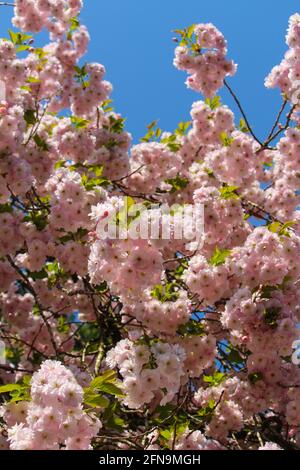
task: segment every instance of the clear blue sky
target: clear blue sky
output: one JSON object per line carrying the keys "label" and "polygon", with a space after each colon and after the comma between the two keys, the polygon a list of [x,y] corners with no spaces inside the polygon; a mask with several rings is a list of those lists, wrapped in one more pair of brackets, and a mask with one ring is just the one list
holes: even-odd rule
{"label": "clear blue sky", "polygon": [[[281,99],[278,91],[268,90],[264,87],[264,78],[274,65],[280,61],[286,49],[285,34],[289,16],[300,10],[300,3],[296,0],[283,1],[275,0],[135,0],[86,0],[81,19],[88,26],[92,40],[86,60],[104,63],[107,70],[107,78],[113,83],[114,89],[113,96],[116,110],[127,118],[126,128],[133,134],[135,142],[145,133],[146,125],[154,119],[160,119],[159,126],[166,130],[173,130],[181,120],[189,120],[189,110],[193,101],[202,98],[185,87],[186,74],[175,69],[172,64],[174,47],[172,29],[182,28],[196,22],[213,22],[226,36],[229,46],[229,55],[238,65],[237,75],[230,80],[230,84],[239,96],[251,123],[259,136],[264,137],[270,128],[280,105]],[[11,7],[1,7],[0,14],[1,36],[7,36]],[[221,92],[223,101],[234,108],[232,101],[227,92]]]}

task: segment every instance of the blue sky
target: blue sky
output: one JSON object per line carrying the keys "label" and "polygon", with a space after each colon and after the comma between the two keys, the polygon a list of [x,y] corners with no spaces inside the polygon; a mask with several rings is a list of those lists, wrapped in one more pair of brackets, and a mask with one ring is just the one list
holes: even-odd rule
{"label": "blue sky", "polygon": [[[85,5],[81,16],[82,22],[88,26],[92,40],[86,61],[95,61],[103,63],[107,70],[107,77],[114,85],[113,97],[116,110],[127,118],[126,127],[133,135],[135,143],[145,133],[147,123],[159,118],[159,126],[166,130],[174,130],[178,122],[189,119],[189,112],[192,102],[202,97],[187,89],[184,83],[186,74],[175,69],[172,64],[175,45],[172,41],[172,29],[181,28],[199,22],[212,22],[223,32],[228,41],[229,55],[238,65],[237,76],[228,80],[242,102],[250,122],[258,135],[263,138],[270,129],[281,102],[279,91],[267,90],[264,86],[264,79],[273,66],[279,63],[286,49],[285,34],[289,16],[300,10],[300,3],[296,0],[285,2],[274,0],[206,0],[112,0],[85,0]],[[6,36],[12,9],[8,7],[0,7],[0,36]],[[221,92],[223,102],[235,109],[230,97],[226,91]]]}

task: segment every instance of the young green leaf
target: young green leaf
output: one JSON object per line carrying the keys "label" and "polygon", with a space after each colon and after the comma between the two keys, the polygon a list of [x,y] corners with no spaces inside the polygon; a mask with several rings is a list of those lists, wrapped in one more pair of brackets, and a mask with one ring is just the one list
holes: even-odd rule
{"label": "young green leaf", "polygon": [[221,106],[221,97],[219,96],[215,96],[212,98],[207,98],[206,97],[205,102],[211,109],[211,110],[215,110],[217,108]]}
{"label": "young green leaf", "polygon": [[25,122],[29,125],[34,125],[36,122],[37,121],[36,114],[35,110],[29,109],[27,110],[26,110],[24,114],[24,118]]}
{"label": "young green leaf", "polygon": [[209,264],[213,266],[218,266],[223,264],[227,261],[226,260],[231,253],[231,250],[225,249],[219,249],[217,246],[212,256],[209,261]]}
{"label": "young green leaf", "polygon": [[239,195],[237,194],[237,190],[240,188],[237,186],[229,186],[225,185],[219,189],[221,199],[239,199]]}
{"label": "young green leaf", "polygon": [[226,132],[222,132],[220,135],[220,139],[223,145],[223,146],[227,147],[231,145],[234,140],[234,138],[229,136]]}

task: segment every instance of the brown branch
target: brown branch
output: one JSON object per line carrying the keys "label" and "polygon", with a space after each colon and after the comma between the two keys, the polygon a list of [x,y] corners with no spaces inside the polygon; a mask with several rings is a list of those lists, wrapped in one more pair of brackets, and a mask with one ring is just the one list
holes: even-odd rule
{"label": "brown branch", "polygon": [[280,118],[288,102],[286,99],[283,102],[276,119],[274,124],[267,138],[267,140],[271,138],[276,128],[279,123]]}
{"label": "brown branch", "polygon": [[145,165],[144,163],[143,165],[142,165],[131,173],[121,178],[116,180],[112,180],[112,183],[117,183],[129,178],[130,177],[135,174],[139,172]]}
{"label": "brown branch", "polygon": [[46,359],[48,359],[48,356],[44,353],[35,347],[31,346],[33,345],[20,338],[16,337],[12,335],[7,336],[6,334],[3,335],[0,331],[1,338],[8,340],[12,340],[20,343],[30,348],[42,356]]}
{"label": "brown branch", "polygon": [[289,126],[291,121],[292,115],[296,107],[296,105],[295,105],[293,106],[292,106],[288,114],[287,113],[287,117],[285,125],[283,126],[269,138],[263,143],[261,149],[259,149],[257,153],[261,152],[261,151],[269,148],[269,144],[275,139],[282,133],[286,130],[287,130]]}
{"label": "brown branch", "polygon": [[257,138],[250,125],[242,106],[239,100],[236,95],[233,91],[229,85],[226,80],[224,80],[224,84],[233,98],[239,109],[244,119],[248,129],[250,133],[256,142],[261,146],[263,145],[261,141]]}
{"label": "brown branch", "polygon": [[7,258],[10,264],[14,269],[22,278],[28,291],[32,294],[34,298],[40,314],[47,329],[50,337],[50,340],[54,349],[56,356],[58,356],[59,352],[55,341],[52,329],[49,323],[47,318],[44,313],[44,309],[40,303],[38,296],[30,282],[28,278],[24,273],[14,262],[10,255],[8,255]]}
{"label": "brown branch", "polygon": [[24,372],[32,374],[34,371],[35,370],[31,370],[24,368],[14,367],[7,365],[0,365],[0,369],[5,370],[11,372]]}

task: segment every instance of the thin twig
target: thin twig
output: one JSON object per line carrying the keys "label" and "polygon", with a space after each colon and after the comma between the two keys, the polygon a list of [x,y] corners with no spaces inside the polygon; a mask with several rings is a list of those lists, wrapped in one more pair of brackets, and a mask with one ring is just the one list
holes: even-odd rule
{"label": "thin twig", "polygon": [[236,95],[228,84],[226,80],[224,80],[224,84],[233,98],[237,105],[244,119],[248,129],[250,133],[257,143],[261,146],[263,145],[261,141],[257,138],[250,125],[245,113],[239,100]]}
{"label": "thin twig", "polygon": [[267,140],[271,138],[280,120],[280,118],[286,106],[288,101],[286,100],[284,100],[278,114],[274,124],[267,138]]}
{"label": "thin twig", "polygon": [[10,264],[14,269],[22,278],[28,291],[32,294],[34,298],[40,314],[43,321],[48,331],[50,339],[57,358],[58,354],[59,356],[59,353],[55,340],[52,329],[45,314],[44,315],[44,310],[41,304],[40,303],[38,296],[30,282],[28,278],[24,273],[15,263],[10,255],[6,256]]}
{"label": "thin twig", "polygon": [[270,143],[275,139],[282,133],[286,130],[287,130],[289,126],[291,121],[292,115],[296,107],[296,105],[295,105],[293,106],[292,106],[288,114],[287,115],[286,124],[283,126],[269,138],[263,143],[261,148],[258,152],[268,148]]}
{"label": "thin twig", "polygon": [[139,172],[145,165],[144,163],[143,165],[142,165],[131,173],[121,178],[116,180],[112,180],[112,183],[115,183],[120,182],[126,179],[127,179],[133,175]]}

